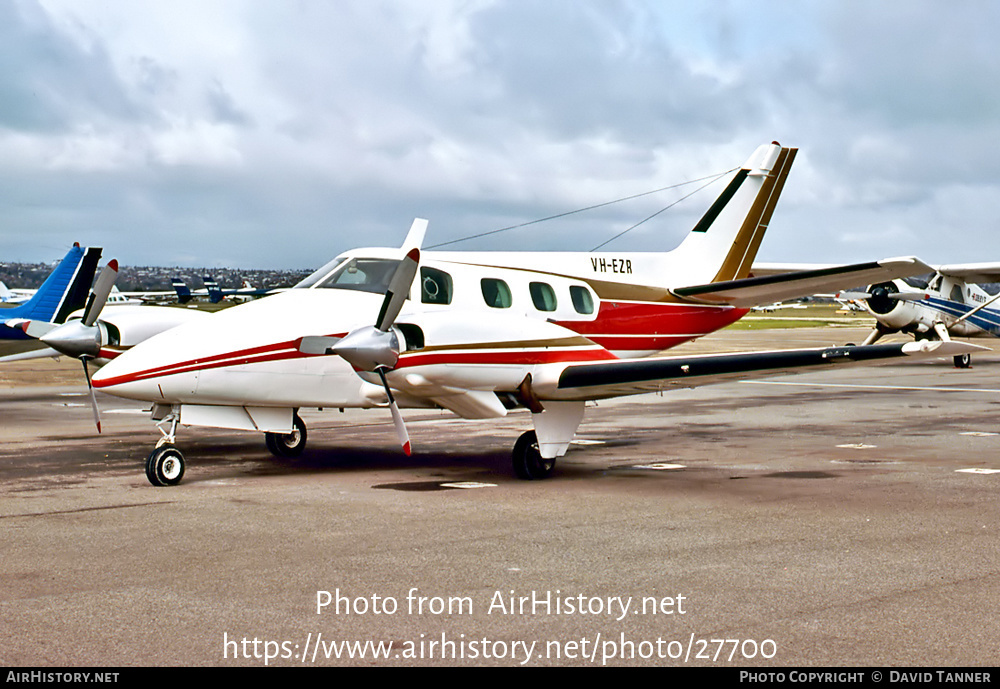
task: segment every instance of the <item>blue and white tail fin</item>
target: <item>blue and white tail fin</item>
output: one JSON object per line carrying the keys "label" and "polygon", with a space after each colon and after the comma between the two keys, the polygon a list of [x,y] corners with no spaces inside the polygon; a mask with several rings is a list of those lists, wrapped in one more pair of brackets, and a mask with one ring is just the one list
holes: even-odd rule
{"label": "blue and white tail fin", "polygon": [[193,296],[189,287],[184,283],[182,279],[178,277],[174,277],[172,280],[172,286],[176,292],[179,304],[186,304],[191,300]]}
{"label": "blue and white tail fin", "polygon": [[92,247],[84,249],[75,243],[65,257],[47,278],[31,299],[21,305],[3,310],[0,314],[4,319],[20,319],[58,323],[63,323],[69,314],[84,307],[89,294],[98,262],[102,252],[101,248]]}
{"label": "blue and white tail fin", "polygon": [[204,276],[203,281],[208,294],[210,303],[216,304],[222,301],[224,295],[216,280],[210,276]]}
{"label": "blue and white tail fin", "polygon": [[671,262],[680,259],[680,264],[693,271],[684,277],[689,284],[701,284],[741,279],[747,277],[798,149],[782,147],[775,142],[758,148],[731,180],[726,188],[677,249],[671,252]]}

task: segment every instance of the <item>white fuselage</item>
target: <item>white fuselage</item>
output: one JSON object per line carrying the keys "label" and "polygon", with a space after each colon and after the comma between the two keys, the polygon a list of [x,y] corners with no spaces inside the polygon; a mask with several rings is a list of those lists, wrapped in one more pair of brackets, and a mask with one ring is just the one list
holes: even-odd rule
{"label": "white fuselage", "polygon": [[[530,254],[425,254],[409,297],[394,326],[406,345],[390,378],[403,406],[427,406],[429,400],[459,395],[456,390],[492,392],[514,389],[537,364],[557,361],[644,356],[706,334],[739,319],[747,310],[726,306],[683,303],[671,298],[663,277],[670,273],[662,258],[668,254],[614,256]],[[94,376],[94,385],[114,395],[168,404],[243,405],[270,407],[368,407],[385,403],[384,391],[372,375],[361,376],[341,357],[300,352],[301,339],[320,336],[337,338],[374,321],[383,300],[383,287],[361,292],[343,269],[338,288],[324,287],[322,274],[311,285],[228,309],[156,336],[111,363]],[[392,250],[357,250],[329,264],[337,267],[352,259],[371,262],[396,260]],[[650,272],[661,278],[639,284]],[[473,406],[489,398],[467,400]]]}

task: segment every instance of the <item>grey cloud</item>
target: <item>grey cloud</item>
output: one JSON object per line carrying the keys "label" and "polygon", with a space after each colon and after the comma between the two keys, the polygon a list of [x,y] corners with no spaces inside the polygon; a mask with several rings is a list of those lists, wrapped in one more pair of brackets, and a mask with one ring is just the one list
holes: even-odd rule
{"label": "grey cloud", "polygon": [[16,0],[0,4],[0,126],[15,130],[31,132],[61,132],[88,118],[121,120],[136,116],[137,108],[127,95],[111,63],[108,53],[96,37],[87,45],[58,28],[34,0]]}

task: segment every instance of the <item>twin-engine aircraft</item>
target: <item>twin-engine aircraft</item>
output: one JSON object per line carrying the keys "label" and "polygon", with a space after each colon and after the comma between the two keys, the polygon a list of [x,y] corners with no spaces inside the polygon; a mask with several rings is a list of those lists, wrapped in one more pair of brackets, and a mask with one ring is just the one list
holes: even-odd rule
{"label": "twin-engine aircraft", "polygon": [[116,396],[153,402],[152,415],[163,436],[146,460],[146,475],[153,485],[176,485],[184,474],[185,460],[175,441],[179,424],[263,431],[268,449],[277,456],[296,456],[306,447],[306,429],[296,410],[303,407],[354,408],[389,407],[401,447],[409,455],[411,442],[399,408],[445,408],[466,419],[501,418],[514,408],[528,408],[534,426],[516,441],[511,458],[518,477],[537,480],[551,475],[557,457],[564,455],[583,417],[586,401],[800,370],[884,361],[899,357],[950,356],[978,348],[961,342],[931,342],[669,357],[651,355],[732,324],[757,304],[924,272],[925,265],[908,258],[756,277],[749,272],[797,150],[774,144],[759,147],[677,249],[660,253],[509,253],[421,252],[427,220],[415,219],[401,249],[356,249],[341,255],[289,291],[231,308],[151,338],[112,360],[92,378],[94,386]]}
{"label": "twin-engine aircraft", "polygon": [[[1000,264],[996,263],[946,264],[935,269],[930,279],[911,277],[870,285],[865,293],[843,293],[843,295],[860,299],[876,320],[876,326],[863,344],[872,344],[885,335],[901,332],[911,334],[918,340],[937,340],[948,341],[952,337],[1000,337],[1000,310],[988,308],[1000,298],[1000,293],[990,294],[976,283],[995,283],[1000,281]],[[966,368],[971,365],[971,353],[963,353],[954,356],[955,367]]]}

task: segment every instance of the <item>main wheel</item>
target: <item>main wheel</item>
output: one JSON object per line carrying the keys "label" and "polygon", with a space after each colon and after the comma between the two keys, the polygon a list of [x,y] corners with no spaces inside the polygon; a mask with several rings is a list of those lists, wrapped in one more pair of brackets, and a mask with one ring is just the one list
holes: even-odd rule
{"label": "main wheel", "polygon": [[971,353],[965,353],[958,355],[954,356],[953,360],[955,368],[961,368],[963,369],[971,367]]}
{"label": "main wheel", "polygon": [[516,475],[520,478],[526,480],[535,480],[547,478],[551,475],[555,465],[555,458],[546,459],[541,456],[535,431],[528,431],[520,436],[514,446],[512,454],[513,467]]}
{"label": "main wheel", "polygon": [[294,413],[292,421],[293,429],[289,434],[265,433],[265,443],[269,451],[275,456],[287,458],[292,458],[301,455],[305,448],[307,437],[306,426],[297,413]]}
{"label": "main wheel", "polygon": [[146,461],[146,476],[151,484],[158,487],[177,485],[184,475],[185,465],[183,454],[173,445],[164,445],[153,449]]}

